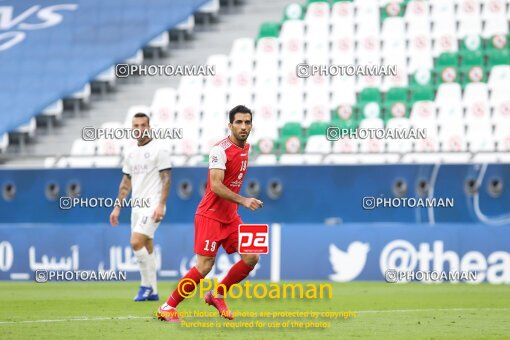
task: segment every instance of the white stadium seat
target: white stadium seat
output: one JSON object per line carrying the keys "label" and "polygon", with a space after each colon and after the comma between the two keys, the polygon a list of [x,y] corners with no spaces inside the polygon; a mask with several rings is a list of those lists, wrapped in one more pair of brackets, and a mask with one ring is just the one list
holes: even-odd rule
{"label": "white stadium seat", "polygon": [[277,158],[275,154],[262,154],[257,157],[255,161],[257,165],[273,165],[277,164]]}
{"label": "white stadium seat", "polygon": [[0,153],[5,153],[9,144],[9,140],[8,133],[5,133],[0,136]]}
{"label": "white stadium seat", "polygon": [[494,91],[498,88],[506,88],[510,87],[510,65],[497,65],[492,68],[489,76],[488,83],[489,89]]}
{"label": "white stadium seat", "polygon": [[281,155],[279,160],[279,164],[286,165],[301,165],[305,164],[305,155],[297,154],[284,154],[282,155]]}
{"label": "white stadium seat", "polygon": [[506,124],[499,124],[495,126],[495,138],[497,145],[497,151],[501,152],[510,153],[510,122],[506,122]]}
{"label": "white stadium seat", "polygon": [[170,44],[170,40],[168,31],[165,31],[160,34],[154,38],[147,44],[149,47],[162,49],[162,50],[166,49],[169,45]]}
{"label": "white stadium seat", "polygon": [[156,127],[167,127],[171,126],[175,119],[176,101],[176,93],[175,89],[171,88],[159,88],[155,93],[152,101],[151,110],[152,114],[151,118],[152,118],[151,126]]}
{"label": "white stadium seat", "polygon": [[135,54],[128,58],[124,60],[121,64],[137,65],[141,65],[142,64],[144,59],[143,55],[143,51],[144,50],[140,49],[136,51]]}
{"label": "white stadium seat", "polygon": [[408,71],[413,74],[416,71],[421,68],[428,69],[432,69],[433,65],[432,42],[430,33],[428,29],[422,31],[416,30],[408,32],[408,45],[409,43],[408,54],[409,58]]}
{"label": "white stadium seat", "polygon": [[63,108],[63,102],[62,100],[58,100],[53,103],[44,109],[41,113],[42,115],[47,116],[53,117],[57,120],[61,120],[64,109]]}
{"label": "white stadium seat", "polygon": [[385,64],[396,64],[400,66],[406,65],[406,46],[405,35],[401,33],[405,32],[405,22],[403,18],[396,17],[386,19],[383,23],[381,39],[382,41],[382,55]]}
{"label": "white stadium seat", "polygon": [[[387,151],[395,153],[407,153],[412,151],[413,140],[409,139],[389,139],[386,141],[387,147]],[[388,129],[392,129],[407,130],[411,129],[411,121],[407,118],[402,117],[400,118],[392,118],[388,120],[386,127]]]}
{"label": "white stadium seat", "polygon": [[506,35],[508,32],[508,22],[505,11],[506,6],[503,0],[489,0],[484,3],[482,14],[482,18],[485,23],[482,35],[485,38],[489,38],[497,34],[502,34]]}
{"label": "white stadium seat", "polygon": [[468,126],[467,133],[467,140],[469,144],[469,152],[488,152],[495,151],[495,144],[493,136],[492,125],[488,122],[478,126]]}
{"label": "white stadium seat", "polygon": [[328,140],[324,137],[326,136],[314,135],[316,136],[310,136],[307,141],[305,148],[305,152],[308,153],[313,154],[317,153],[318,154],[327,154],[331,153],[332,147],[332,143]]}
{"label": "white stadium seat", "polygon": [[220,1],[218,0],[210,0],[206,2],[206,3],[199,7],[198,12],[201,13],[212,14],[216,14],[219,12],[220,6]]}
{"label": "white stadium seat", "polygon": [[29,136],[29,138],[31,138],[35,137],[36,125],[36,120],[33,116],[28,122],[16,128],[14,131],[21,134],[25,134]]}
{"label": "white stadium seat", "polygon": [[348,25],[353,26],[354,22],[354,4],[350,2],[334,2],[331,11],[330,20],[333,27],[333,31],[335,31],[335,25]]}
{"label": "white stadium seat", "polygon": [[187,32],[188,34],[192,34],[195,24],[194,15],[191,15],[189,16],[178,24],[176,25],[175,29]]}
{"label": "white stadium seat", "polygon": [[[381,153],[385,151],[385,145],[386,141],[381,139],[373,138],[360,139],[360,151],[363,153]],[[360,124],[360,129],[384,129],[384,122],[379,118],[367,118],[362,120]]]}
{"label": "white stadium seat", "polygon": [[229,56],[230,60],[231,66],[244,65],[253,65],[254,60],[255,48],[255,41],[251,38],[239,38],[234,40]]}
{"label": "white stadium seat", "polygon": [[440,133],[439,138],[441,145],[441,151],[448,152],[463,152],[467,150],[467,143],[465,135],[464,125],[462,123],[458,124],[453,121],[447,124],[442,126],[445,128],[442,128]]}
{"label": "white stadium seat", "polygon": [[281,46],[281,50],[280,57],[282,61],[288,61],[295,62],[296,64],[300,63],[304,60],[305,52],[305,41],[304,37],[305,27],[303,20],[288,20],[283,23],[280,33],[279,39]]}
{"label": "white stadium seat", "polygon": [[[277,102],[275,98],[263,98],[254,102],[253,111],[256,118],[256,121],[254,129],[256,129],[272,131],[274,127],[277,134],[276,128],[278,124],[278,106]],[[270,134],[265,136],[277,139],[277,135]],[[262,137],[262,134],[258,135]]]}
{"label": "white stadium seat", "polygon": [[480,35],[482,31],[482,24],[480,12],[480,4],[479,0],[457,0],[457,10],[456,17],[459,23],[459,28],[457,34],[457,38],[462,39],[471,34]]}
{"label": "white stadium seat", "polygon": [[461,89],[460,84],[456,83],[444,83],[439,86],[438,89],[435,101],[435,103],[439,110],[439,114],[438,117],[439,121],[454,120],[460,120],[463,118],[462,103],[462,93]]}
{"label": "white stadium seat", "polygon": [[[426,1],[414,0],[408,3],[407,6],[404,17],[405,21],[410,25],[430,26],[430,16],[429,5]],[[431,27],[426,27],[429,28]]]}

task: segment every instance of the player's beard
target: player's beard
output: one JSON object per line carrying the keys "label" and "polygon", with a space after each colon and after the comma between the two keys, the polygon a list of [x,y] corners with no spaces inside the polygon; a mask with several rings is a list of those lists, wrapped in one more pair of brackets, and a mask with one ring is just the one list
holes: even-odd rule
{"label": "player's beard", "polygon": [[250,133],[246,131],[244,135],[241,134],[241,132],[235,135],[235,136],[238,141],[242,141],[242,142],[246,141]]}

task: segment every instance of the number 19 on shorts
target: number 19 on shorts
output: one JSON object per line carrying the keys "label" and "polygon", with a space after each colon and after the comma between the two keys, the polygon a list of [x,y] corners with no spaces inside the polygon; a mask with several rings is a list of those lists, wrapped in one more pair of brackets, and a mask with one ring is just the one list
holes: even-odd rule
{"label": "number 19 on shorts", "polygon": [[238,250],[240,254],[267,254],[269,251],[269,226],[261,224],[239,224],[238,246]]}
{"label": "number 19 on shorts", "polygon": [[210,242],[210,240],[205,240],[206,244],[204,248],[205,251],[209,251],[214,252],[216,248],[217,242],[215,241]]}

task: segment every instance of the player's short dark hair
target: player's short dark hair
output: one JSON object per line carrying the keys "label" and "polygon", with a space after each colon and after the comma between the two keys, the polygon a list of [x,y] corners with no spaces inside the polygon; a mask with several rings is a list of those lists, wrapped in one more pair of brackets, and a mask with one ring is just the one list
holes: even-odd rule
{"label": "player's short dark hair", "polygon": [[143,113],[139,112],[141,113],[137,113],[132,117],[135,118],[146,118],[149,125],[150,123],[150,119],[148,115],[144,113]]}
{"label": "player's short dark hair", "polygon": [[251,119],[252,117],[252,112],[250,109],[243,105],[238,105],[236,106],[230,110],[229,115],[229,122],[232,123],[234,122],[234,118],[236,113],[246,113],[250,114]]}

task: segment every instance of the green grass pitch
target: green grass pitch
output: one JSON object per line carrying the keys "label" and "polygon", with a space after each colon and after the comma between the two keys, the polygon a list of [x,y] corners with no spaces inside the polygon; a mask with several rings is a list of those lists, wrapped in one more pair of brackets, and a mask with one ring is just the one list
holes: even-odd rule
{"label": "green grass pitch", "polygon": [[[31,338],[109,338],[136,338],[209,339],[217,337],[239,339],[281,339],[350,338],[405,339],[510,338],[510,285],[428,284],[394,284],[375,282],[333,283],[333,298],[322,300],[283,299],[279,300],[229,299],[229,308],[235,312],[250,311],[255,312],[298,311],[345,311],[358,312],[354,318],[330,320],[323,318],[317,319],[275,318],[238,318],[231,322],[215,316],[185,318],[189,322],[212,322],[217,328],[187,328],[181,325],[165,323],[155,319],[154,314],[160,302],[146,302],[136,303],[131,300],[137,290],[137,282],[113,283],[35,283],[3,282],[0,286],[0,339]],[[214,312],[213,307],[207,306],[197,297],[182,302],[178,310],[191,313],[195,311]],[[290,321],[330,323],[328,328],[268,328],[269,323],[282,325]],[[256,321],[265,322],[262,328],[227,328],[226,323],[233,325]],[[175,286],[176,282],[160,282],[160,297],[165,299]]]}

